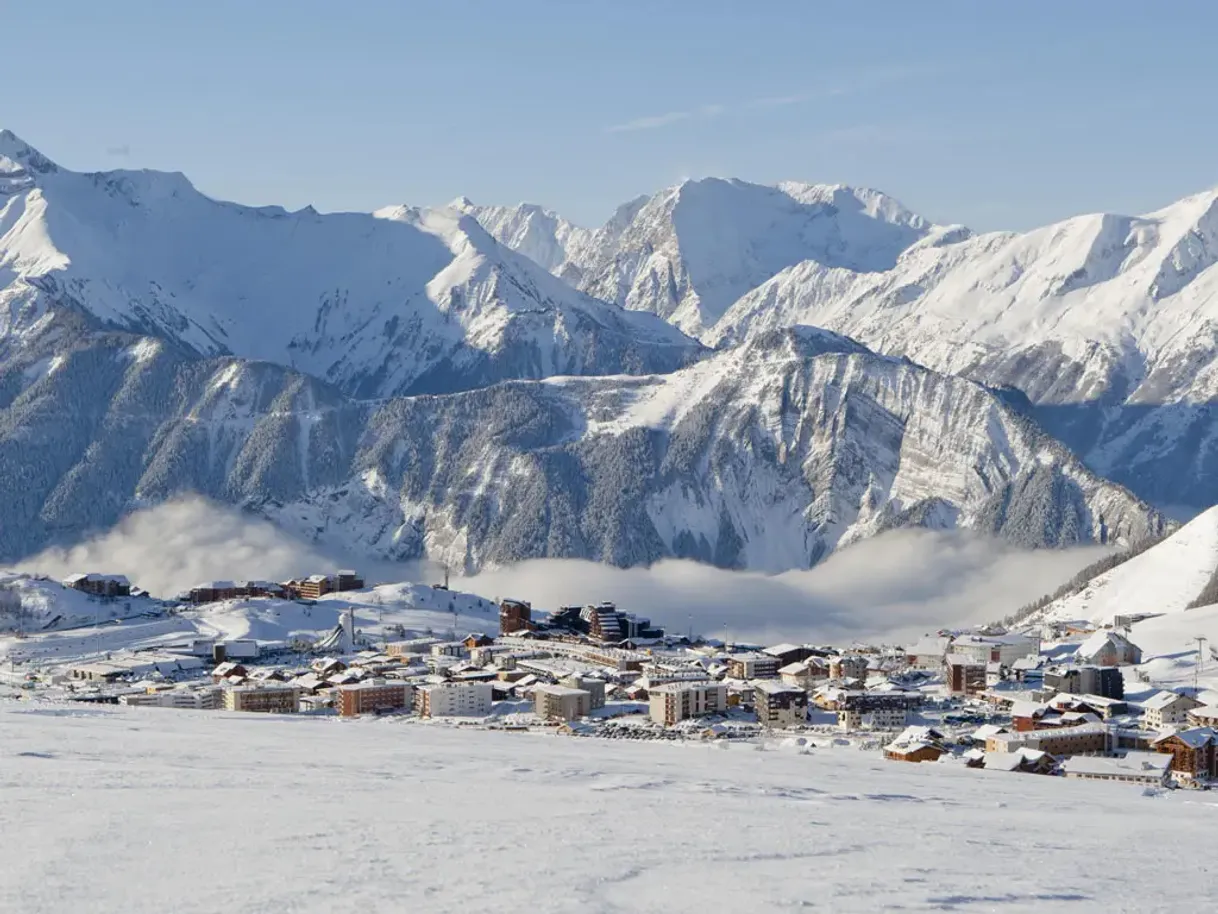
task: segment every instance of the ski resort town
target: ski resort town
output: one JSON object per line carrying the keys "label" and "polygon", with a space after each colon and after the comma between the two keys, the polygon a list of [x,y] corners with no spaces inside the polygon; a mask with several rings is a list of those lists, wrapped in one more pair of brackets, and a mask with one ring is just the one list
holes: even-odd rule
{"label": "ski resort town", "polygon": [[492,601],[437,585],[389,584],[368,587],[355,571],[343,571],[287,581],[210,581],[167,600],[153,598],[120,575],[76,574],[60,582],[20,573],[0,576],[0,662],[0,697],[28,701],[107,703],[161,709],[298,714],[335,718],[381,717],[405,724],[451,724],[509,731],[639,740],[779,740],[801,751],[853,747],[899,763],[935,763],[1161,787],[1207,788],[1218,780],[1218,706],[1209,705],[1196,673],[1207,661],[1198,642],[1193,682],[1160,687],[1146,674],[1143,653],[1130,634],[1142,617],[1116,617],[1109,625],[1055,620],[1011,630],[998,626],[932,633],[906,645],[744,644],[669,632],[610,603],[563,607],[546,614],[515,598]]}

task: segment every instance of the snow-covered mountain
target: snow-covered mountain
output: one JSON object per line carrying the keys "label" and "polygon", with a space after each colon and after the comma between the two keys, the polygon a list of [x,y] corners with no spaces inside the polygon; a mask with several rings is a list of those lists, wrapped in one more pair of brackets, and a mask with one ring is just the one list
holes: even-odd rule
{"label": "snow-covered mountain", "polygon": [[467,570],[538,556],[582,557],[631,566],[679,555],[725,566],[772,570],[807,567],[839,546],[893,527],[967,528],[1028,545],[1137,541],[1164,528],[1164,518],[1122,489],[1093,475],[1001,396],[983,386],[870,352],[855,342],[820,330],[774,332],[670,374],[511,382],[449,395],[358,401],[313,378],[272,363],[196,356],[162,340],[119,333],[78,336],[66,347],[47,337],[0,369],[0,561],[111,525],[128,511],[190,490],[250,509],[309,539],[355,553],[404,559],[425,555]]}
{"label": "snow-covered mountain", "polygon": [[296,367],[361,398],[468,388],[508,378],[543,377],[558,373],[639,373],[672,370],[699,356],[699,346],[656,317],[628,312],[575,291],[530,260],[496,243],[473,218],[456,210],[423,211],[399,206],[376,214],[319,214],[307,208],[293,214],[276,207],[251,208],[205,198],[182,175],[137,170],[82,174],[60,168],[9,132],[0,132],[0,345],[9,350],[54,327],[65,310],[85,316],[89,327],[115,327],[160,338],[203,356],[228,354]]}
{"label": "snow-covered mountain", "polygon": [[948,242],[930,238],[904,251],[891,271],[864,273],[807,262],[784,271],[737,301],[704,339],[719,346],[775,326],[809,323],[846,333],[884,352],[899,353],[935,368],[1021,389],[1037,404],[1043,424],[1082,454],[1092,468],[1161,503],[1205,506],[1218,502],[1218,429],[1211,406],[1218,392],[1218,193],[1211,190],[1142,217],[1087,215],[1025,234],[997,233]]}
{"label": "snow-covered mountain", "polygon": [[[629,218],[576,244],[582,288],[604,298],[660,314],[713,346],[726,347],[773,328],[810,324],[843,333],[881,352],[906,356],[937,370],[1020,389],[1031,399],[1044,426],[1083,456],[1090,468],[1161,504],[1202,507],[1218,502],[1218,426],[1213,408],[1218,390],[1218,190],[1201,193],[1144,216],[1086,215],[1029,232],[974,235],[962,227],[933,226],[876,192],[792,185],[761,189],[738,182],[696,181],[628,206]],[[805,205],[834,215],[805,221]]]}
{"label": "snow-covered mountain", "polygon": [[[1218,501],[1218,438],[1208,413],[1214,333],[1215,195],[1197,197],[1145,218],[1088,217],[1025,235],[981,235],[929,223],[878,192],[826,185],[693,181],[626,204],[600,229],[582,229],[539,207],[479,207],[464,198],[434,211],[398,205],[365,215],[245,207],[205,198],[182,175],[130,170],[81,175],[61,168],[8,132],[0,132],[0,510],[0,558],[11,558],[110,525],[130,509],[189,489],[256,510],[309,537],[389,556],[431,555],[469,569],[535,556],[580,556],[629,565],[674,555],[757,569],[805,567],[838,547],[892,526],[966,527],[1034,545],[1137,540],[1164,527],[1159,514],[1084,468],[1027,417],[1063,436],[1090,464],[1164,504]],[[678,326],[720,348],[714,356]]]}
{"label": "snow-covered mountain", "polygon": [[477,207],[465,201],[464,211],[474,215],[501,242],[529,256],[592,295],[630,309],[656,313],[694,336],[709,331],[738,298],[787,268],[807,261],[864,272],[888,270],[905,248],[927,235],[941,236],[945,230],[931,225],[882,193],[836,185],[781,184],[775,187],[712,178],[690,181],[623,205],[609,222],[595,231],[582,230],[535,206]]}

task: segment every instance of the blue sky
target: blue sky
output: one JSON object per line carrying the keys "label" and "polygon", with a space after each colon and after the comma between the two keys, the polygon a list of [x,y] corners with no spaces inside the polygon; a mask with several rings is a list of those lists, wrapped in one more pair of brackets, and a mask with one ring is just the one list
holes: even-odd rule
{"label": "blue sky", "polygon": [[39,0],[4,15],[18,38],[5,42],[6,89],[0,103],[0,122],[65,166],[85,170],[144,167],[183,171],[207,194],[245,202],[364,210],[395,203],[436,204],[464,194],[481,203],[541,202],[586,225],[602,222],[619,202],[692,176],[729,175],[766,183],[786,179],[877,186],[933,219],[986,228],[1025,228],[1088,210],[1145,211],[1218,183],[1218,115],[1212,63],[1218,4],[1105,2],[795,2],[480,0],[165,2]]}

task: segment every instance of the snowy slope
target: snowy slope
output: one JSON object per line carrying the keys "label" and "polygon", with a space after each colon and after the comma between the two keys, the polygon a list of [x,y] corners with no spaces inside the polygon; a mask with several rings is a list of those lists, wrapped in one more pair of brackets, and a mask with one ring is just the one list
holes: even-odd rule
{"label": "snowy slope", "polygon": [[[28,914],[119,910],[132,914],[209,914],[218,910],[341,912],[453,908],[564,914],[581,911],[681,914],[713,910],[776,911],[801,907],[839,911],[1164,911],[1198,907],[1209,862],[1214,808],[1189,791],[1147,797],[1139,787],[966,769],[962,764],[900,764],[851,748],[782,749],[779,744],[662,744],[499,733],[384,720],[340,721],[140,708],[86,708],[11,703],[0,705],[0,764],[6,775],[0,830],[15,835],[0,873],[0,909]],[[97,853],[98,848],[137,848],[140,853]],[[234,816],[258,826],[234,832]]]}
{"label": "snowy slope", "polygon": [[807,261],[862,271],[888,270],[906,247],[931,232],[941,232],[888,197],[875,191],[840,186],[785,183],[772,188],[737,180],[709,179],[690,181],[624,205],[607,224],[589,235],[579,232],[550,213],[543,219],[535,207],[469,209],[502,242],[534,257],[550,269],[577,282],[588,293],[631,309],[657,313],[693,335],[708,331],[736,300],[785,268]]}
{"label": "snowy slope", "polygon": [[87,315],[95,326],[114,326],[154,336],[204,355],[228,354],[293,366],[363,397],[468,388],[506,378],[544,376],[554,373],[671,371],[697,355],[697,345],[657,318],[628,312],[578,293],[526,258],[499,245],[470,217],[452,209],[430,213],[399,207],[380,214],[319,214],[308,208],[291,214],[277,207],[251,208],[212,200],[197,192],[182,175],[136,170],[81,175],[59,168],[8,131],[0,132],[0,346],[11,346],[47,330],[65,308]]}
{"label": "snowy slope", "polygon": [[1043,617],[1047,620],[1087,619],[1099,623],[1110,623],[1114,614],[1155,613],[1177,614],[1184,612],[1188,604],[1197,598],[1218,568],[1218,508],[1211,508],[1150,549],[1095,578],[1081,592],[1054,602],[1044,609]]}
{"label": "snowy slope", "polygon": [[63,630],[109,620],[127,618],[159,610],[159,603],[147,598],[129,598],[105,601],[64,586],[59,582],[40,576],[16,572],[0,571],[0,596],[8,599],[0,599],[0,632],[20,631],[27,633],[46,630]]}

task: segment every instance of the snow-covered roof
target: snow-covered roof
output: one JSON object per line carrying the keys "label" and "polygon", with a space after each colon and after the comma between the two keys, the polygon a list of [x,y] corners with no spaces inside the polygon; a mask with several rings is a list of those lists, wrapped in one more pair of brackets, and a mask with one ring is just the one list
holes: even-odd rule
{"label": "snow-covered roof", "polygon": [[1082,659],[1089,659],[1099,654],[1107,645],[1111,645],[1118,649],[1122,649],[1135,647],[1131,641],[1118,632],[1107,630],[1099,630],[1092,634],[1079,645],[1075,657]]}
{"label": "snow-covered roof", "polygon": [[999,725],[993,724],[986,724],[979,727],[971,734],[971,738],[978,741],[985,740],[991,737],[1007,732],[1005,728]]}
{"label": "snow-covered roof", "polygon": [[558,697],[567,696],[578,696],[588,694],[586,690],[579,689],[558,685],[539,685],[534,690],[535,693],[539,693],[551,695]]}
{"label": "snow-covered roof", "polygon": [[801,649],[800,645],[789,643],[781,643],[763,649],[762,653],[768,654],[776,657],[782,654]]}
{"label": "snow-covered roof", "polygon": [[1033,718],[1041,716],[1048,710],[1048,706],[1041,703],[1021,700],[1017,700],[1012,705],[1010,709],[1010,714],[1013,718],[1017,717],[1024,718]]}
{"label": "snow-covered roof", "polygon": [[912,656],[942,656],[946,651],[951,639],[945,636],[940,637],[924,637],[910,647],[906,648],[906,654]]}
{"label": "snow-covered roof", "polygon": [[1159,778],[1167,771],[1172,761],[1172,755],[1165,753],[1138,751],[1131,751],[1122,757],[1073,756],[1060,762],[1062,771],[1068,774],[1089,775],[1101,777],[1118,777],[1141,776]]}
{"label": "snow-covered roof", "polygon": [[1147,710],[1163,710],[1182,700],[1186,702],[1196,702],[1196,705],[1201,705],[1196,700],[1172,691],[1163,690],[1159,692],[1142,702],[1142,707]]}
{"label": "snow-covered roof", "polygon": [[968,666],[983,667],[986,663],[969,655],[954,653],[948,653],[945,658],[945,662],[950,666]]}
{"label": "snow-covered roof", "polygon": [[1192,749],[1202,748],[1211,741],[1218,742],[1218,733],[1212,727],[1195,727],[1177,731],[1172,734],[1167,734],[1155,740],[1155,745],[1172,738],[1179,739]]}
{"label": "snow-covered roof", "polygon": [[754,684],[754,688],[770,695],[787,694],[806,694],[804,690],[796,686],[786,684],[778,681],[769,680],[767,681],[760,681]]}

